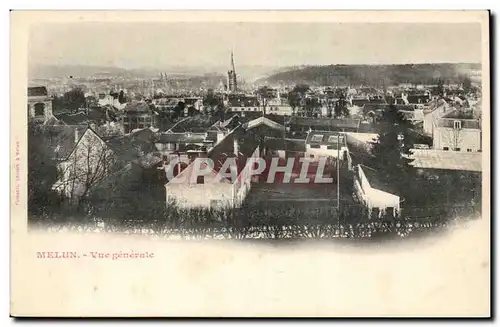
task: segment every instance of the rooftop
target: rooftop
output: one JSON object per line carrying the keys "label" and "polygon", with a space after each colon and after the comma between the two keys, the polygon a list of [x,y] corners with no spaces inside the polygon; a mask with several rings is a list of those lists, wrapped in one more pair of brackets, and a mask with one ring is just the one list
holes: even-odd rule
{"label": "rooftop", "polygon": [[305,142],[307,144],[316,144],[332,146],[337,147],[338,141],[345,146],[345,136],[341,133],[337,132],[325,131],[311,131],[307,136]]}
{"label": "rooftop", "polygon": [[384,179],[378,172],[378,171],[370,167],[365,166],[363,165],[359,165],[363,171],[371,187],[375,189],[395,195],[398,195],[398,192],[396,192],[395,188],[386,181]]}
{"label": "rooftop", "polygon": [[459,152],[453,151],[431,150],[412,149],[413,153],[412,158],[414,159],[411,164],[417,168],[429,169],[452,170],[482,172],[482,152]]}
{"label": "rooftop", "polygon": [[48,146],[54,153],[54,158],[64,160],[70,155],[74,148],[77,142],[89,127],[80,125],[77,126],[59,125],[46,126],[48,127],[44,130],[44,134],[43,136]]}
{"label": "rooftop", "polygon": [[312,128],[317,127],[328,127],[338,129],[346,128],[347,129],[353,129],[357,130],[359,128],[361,120],[357,119],[343,119],[325,118],[303,117],[296,116],[292,116],[289,121],[290,126],[291,125],[308,126]]}
{"label": "rooftop", "polygon": [[151,112],[151,109],[149,105],[145,102],[134,101],[134,102],[129,103],[125,106],[124,111],[127,112]]}
{"label": "rooftop", "polygon": [[37,86],[35,87],[28,87],[28,97],[37,96],[48,96],[47,88],[44,86]]}

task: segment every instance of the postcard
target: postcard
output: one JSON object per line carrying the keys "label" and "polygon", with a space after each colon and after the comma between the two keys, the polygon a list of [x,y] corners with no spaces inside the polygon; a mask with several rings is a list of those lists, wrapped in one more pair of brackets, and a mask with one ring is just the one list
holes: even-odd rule
{"label": "postcard", "polygon": [[490,47],[489,11],[15,11],[11,11],[11,316],[20,317],[490,317]]}

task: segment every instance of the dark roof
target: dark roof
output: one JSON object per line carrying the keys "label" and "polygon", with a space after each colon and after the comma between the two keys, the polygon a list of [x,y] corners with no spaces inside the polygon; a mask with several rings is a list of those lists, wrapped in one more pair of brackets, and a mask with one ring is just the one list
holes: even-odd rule
{"label": "dark roof", "polygon": [[141,102],[136,101],[129,103],[125,106],[124,111],[127,112],[151,112],[151,108],[150,107],[146,102]]}
{"label": "dark roof", "polygon": [[397,192],[395,191],[395,187],[391,185],[381,177],[379,173],[374,169],[363,165],[359,165],[362,169],[369,183],[372,188],[398,196]]}
{"label": "dark roof", "polygon": [[176,133],[190,132],[197,133],[202,133],[211,127],[214,123],[214,118],[207,116],[198,115],[186,118],[179,121],[173,126],[169,130]]}
{"label": "dark roof", "polygon": [[[407,100],[411,103],[415,104],[419,103],[427,103],[431,99],[429,95],[425,94],[411,94],[407,96]],[[419,101],[420,99],[420,102]]]}
{"label": "dark roof", "polygon": [[49,148],[54,152],[54,158],[60,160],[65,160],[71,153],[79,140],[84,134],[88,127],[84,126],[53,125],[46,128],[44,134],[44,138],[47,143]]}
{"label": "dark roof", "polygon": [[295,152],[305,152],[306,150],[305,143],[305,139],[291,139],[275,138],[265,137],[264,145],[270,150],[283,150]]}
{"label": "dark roof", "polygon": [[231,107],[258,107],[260,104],[256,96],[233,96],[235,97],[230,97],[228,100],[228,105]]}
{"label": "dark roof", "polygon": [[344,119],[322,118],[302,117],[296,116],[292,116],[289,122],[290,125],[307,126],[312,128],[317,127],[321,127],[327,130],[331,128],[340,129],[351,129],[356,130],[359,128],[361,120],[357,119]]}
{"label": "dark roof", "polygon": [[448,118],[442,118],[438,120],[438,127],[454,128],[454,122],[457,121],[461,121],[461,128],[472,129],[481,129],[480,121],[475,119],[468,119]]}
{"label": "dark roof", "polygon": [[38,86],[36,87],[28,87],[28,97],[35,96],[48,96],[47,88],[44,86]]}
{"label": "dark roof", "polygon": [[90,122],[89,118],[85,113],[81,112],[73,114],[71,114],[65,113],[57,115],[54,116],[60,121],[67,125],[88,125]]}
{"label": "dark roof", "polygon": [[472,110],[466,111],[456,110],[456,109],[449,112],[442,116],[442,118],[462,119],[473,119],[473,112]]}
{"label": "dark roof", "polygon": [[130,162],[136,160],[141,156],[141,152],[145,155],[155,150],[153,142],[154,133],[149,129],[143,129],[123,136],[112,138],[107,140],[106,143],[109,147],[119,159],[123,161]]}
{"label": "dark roof", "polygon": [[[389,108],[390,104],[380,104],[382,103],[376,104],[368,103],[363,107],[363,111],[366,115],[369,111],[371,111],[378,112],[376,111],[382,112]],[[395,106],[398,111],[414,111],[417,107],[416,105],[412,104],[407,105],[405,104],[396,104],[392,106]]]}
{"label": "dark roof", "polygon": [[[253,130],[246,131],[241,128],[237,128],[229,134],[218,144],[209,150],[208,157],[214,161],[214,171],[218,172],[228,157],[235,157],[238,170],[238,176],[247,163],[247,160],[259,145],[258,138],[260,137],[251,131]],[[236,139],[239,149],[237,157],[235,154],[234,144]]]}
{"label": "dark roof", "polygon": [[185,98],[184,101],[185,104],[188,105],[193,105],[198,101],[202,99],[197,98]]}
{"label": "dark roof", "polygon": [[361,106],[366,105],[364,104],[370,103],[370,100],[365,98],[354,98],[351,100],[352,104],[352,105]]}

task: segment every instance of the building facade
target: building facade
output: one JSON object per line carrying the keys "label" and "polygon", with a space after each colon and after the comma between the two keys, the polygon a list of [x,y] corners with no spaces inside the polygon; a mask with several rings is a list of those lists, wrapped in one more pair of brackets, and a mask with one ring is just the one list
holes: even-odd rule
{"label": "building facade", "polygon": [[52,98],[48,95],[47,88],[43,86],[36,87],[28,87],[28,102],[27,106],[29,119],[34,121],[45,122],[52,118],[53,118],[52,105]]}
{"label": "building facade", "polygon": [[481,131],[480,120],[467,118],[466,118],[455,111],[439,119],[433,132],[433,145],[434,149],[449,151],[474,152],[481,151]]}
{"label": "building facade", "polygon": [[136,129],[140,129],[152,127],[156,127],[156,120],[153,112],[149,106],[146,102],[134,102],[129,104],[123,109],[123,114],[121,118],[121,123],[123,124],[125,133],[129,133]]}

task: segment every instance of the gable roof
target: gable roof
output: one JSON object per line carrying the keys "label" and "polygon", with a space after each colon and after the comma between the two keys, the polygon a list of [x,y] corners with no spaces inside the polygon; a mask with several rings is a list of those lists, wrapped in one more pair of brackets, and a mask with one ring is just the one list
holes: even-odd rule
{"label": "gable roof", "polygon": [[180,120],[169,129],[170,132],[179,133],[190,132],[197,133],[204,132],[208,129],[214,125],[214,121],[212,117],[197,115],[196,116],[188,117]]}
{"label": "gable roof", "polygon": [[264,116],[257,118],[248,122],[243,125],[243,127],[247,129],[251,129],[261,125],[265,125],[271,128],[280,130],[284,130],[284,125],[282,125]]}
{"label": "gable roof", "polygon": [[122,136],[116,137],[106,140],[106,144],[115,154],[119,159],[123,161],[128,162],[134,161],[140,158],[141,156],[154,151],[153,136],[153,132],[149,129],[142,129],[132,133]]}
{"label": "gable roof", "polygon": [[54,159],[59,160],[66,160],[70,154],[71,154],[81,138],[88,128],[87,126],[79,126],[57,125],[47,126],[47,127],[44,131],[43,136],[49,150],[53,152]]}

